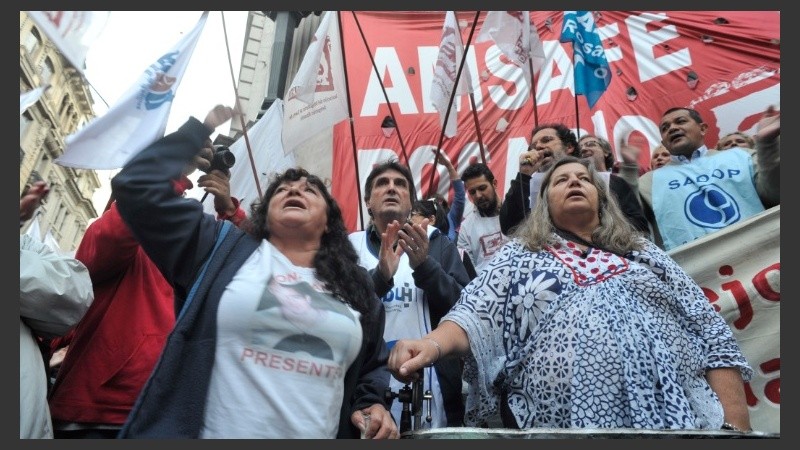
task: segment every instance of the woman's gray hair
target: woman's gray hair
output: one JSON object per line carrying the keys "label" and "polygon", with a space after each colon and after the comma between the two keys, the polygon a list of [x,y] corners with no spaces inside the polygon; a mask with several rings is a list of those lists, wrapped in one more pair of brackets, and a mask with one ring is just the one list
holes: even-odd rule
{"label": "woman's gray hair", "polygon": [[551,218],[548,197],[549,185],[553,172],[560,166],[571,163],[578,163],[587,168],[592,182],[598,192],[598,206],[600,218],[600,225],[592,234],[592,242],[595,246],[619,255],[625,255],[631,251],[643,249],[644,239],[644,234],[634,229],[622,212],[614,196],[610,194],[605,182],[588,160],[567,156],[555,163],[544,175],[536,204],[532,212],[511,236],[517,239],[528,249],[535,252],[543,250],[545,246],[555,244],[558,240],[555,234],[556,228]]}

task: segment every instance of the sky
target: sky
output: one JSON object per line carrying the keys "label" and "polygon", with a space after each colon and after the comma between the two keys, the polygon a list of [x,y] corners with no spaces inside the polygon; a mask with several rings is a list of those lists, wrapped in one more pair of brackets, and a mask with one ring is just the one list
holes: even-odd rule
{"label": "sky", "polygon": [[[103,30],[91,44],[87,53],[85,75],[91,86],[90,90],[94,100],[94,110],[97,117],[102,116],[140,77],[147,68],[174,45],[197,24],[203,11],[112,11]],[[238,78],[248,11],[211,11],[183,78],[176,92],[165,133],[175,131],[192,115],[202,120],[210,109],[217,104],[233,105],[235,101],[234,80]],[[97,170],[101,186],[93,195],[93,203],[98,214],[102,214],[110,196],[110,179],[117,171]],[[230,122],[219,127],[211,139],[218,133],[227,134],[230,128]],[[225,24],[223,28],[223,13]]]}

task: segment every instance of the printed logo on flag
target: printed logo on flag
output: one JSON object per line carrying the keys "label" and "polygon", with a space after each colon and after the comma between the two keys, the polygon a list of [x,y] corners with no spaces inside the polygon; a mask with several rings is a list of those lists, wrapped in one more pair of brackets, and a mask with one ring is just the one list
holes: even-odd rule
{"label": "printed logo on flag", "polygon": [[174,98],[174,92],[172,88],[177,78],[167,74],[174,64],[180,52],[172,52],[163,56],[147,69],[145,75],[145,82],[141,85],[139,99],[137,107],[140,110],[143,102],[146,110],[157,109]]}
{"label": "printed logo on flag", "polygon": [[334,79],[332,74],[330,50],[331,44],[330,38],[326,35],[325,42],[323,46],[323,52],[318,69],[317,82],[315,92],[329,92],[335,90]]}
{"label": "printed logo on flag", "polygon": [[[335,86],[331,63],[331,58],[330,49],[332,44],[330,38],[326,34],[325,38],[325,42],[322,47],[322,53],[317,71],[315,93],[320,93],[335,91]],[[291,89],[287,97],[287,100],[293,100],[297,99],[297,95],[302,86],[296,86]],[[311,42],[312,44],[317,41],[316,35]]]}
{"label": "printed logo on flag", "polygon": [[611,80],[611,73],[602,43],[591,11],[564,11],[564,20],[560,42],[572,42],[573,50],[574,78],[575,92],[586,97],[588,103],[591,109],[609,85]]}
{"label": "printed logo on flag", "polygon": [[[444,73],[444,74],[451,83],[448,85],[452,86],[455,82],[456,78],[456,66],[451,63],[457,61],[456,48],[455,46],[456,42],[456,30],[451,27],[445,27],[443,31],[442,42],[440,48],[441,55],[436,62],[436,69],[441,69]],[[445,86],[440,83],[441,89],[449,94],[453,90]],[[434,80],[435,82],[439,80]]]}
{"label": "printed logo on flag", "polygon": [[[516,35],[515,43],[513,49],[513,54],[514,58],[510,58],[515,65],[521,66],[527,62],[530,49],[530,45],[528,42],[524,42],[524,30],[522,27],[525,25],[524,20],[523,11],[506,11],[506,12],[510,18],[517,22],[515,28],[519,28],[522,32]],[[529,14],[526,10],[524,13]]]}

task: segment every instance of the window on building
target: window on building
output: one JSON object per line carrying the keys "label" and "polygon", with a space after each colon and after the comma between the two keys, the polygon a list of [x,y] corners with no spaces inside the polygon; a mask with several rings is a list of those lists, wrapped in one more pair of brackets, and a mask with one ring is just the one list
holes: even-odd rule
{"label": "window on building", "polygon": [[42,85],[50,83],[51,78],[55,72],[55,68],[50,58],[46,58],[42,67],[41,78],[42,76]]}
{"label": "window on building", "polygon": [[69,95],[64,95],[61,104],[59,108],[59,115],[64,116],[67,112],[70,106],[70,100]]}
{"label": "window on building", "polygon": [[74,132],[77,128],[78,118],[73,106],[70,106],[68,119],[66,125],[66,133],[70,133]]}
{"label": "window on building", "polygon": [[52,229],[54,235],[59,235],[56,237],[61,237],[59,231],[63,228],[64,224],[67,214],[67,210],[66,206],[63,202],[59,205],[59,209],[56,218],[54,222],[53,231]]}
{"label": "window on building", "polygon": [[20,142],[22,142],[25,135],[33,122],[31,115],[27,112],[20,115]]}
{"label": "window on building", "polygon": [[23,44],[25,48],[28,55],[33,56],[34,54],[39,48],[41,44],[41,37],[37,29],[33,28],[30,33],[26,36]]}
{"label": "window on building", "polygon": [[42,157],[37,166],[35,170],[39,175],[43,179],[47,179],[49,175],[52,164],[49,157],[46,153],[48,152],[43,152]]}

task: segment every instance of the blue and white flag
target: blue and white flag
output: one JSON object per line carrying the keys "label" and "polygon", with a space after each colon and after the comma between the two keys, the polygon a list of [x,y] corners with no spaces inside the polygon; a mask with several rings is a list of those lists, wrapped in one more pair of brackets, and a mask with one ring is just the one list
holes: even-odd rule
{"label": "blue and white flag", "polygon": [[30,236],[38,242],[43,242],[41,230],[40,223],[38,219],[38,213],[34,215],[34,216],[30,223],[30,225],[25,234]]}
{"label": "blue and white flag", "polygon": [[63,254],[65,253],[60,247],[51,230],[48,230],[45,234],[43,241],[43,243],[49,247],[52,251],[58,254]]}
{"label": "blue and white flag", "polygon": [[170,50],[148,67],[139,79],[104,116],[95,119],[84,127],[65,139],[66,147],[64,154],[54,161],[63,166],[85,169],[119,169],[131,158],[152,143],[164,136],[165,131],[173,99],[185,72],[208,17],[208,11],[204,11],[193,31],[188,33]]}
{"label": "blue and white flag", "polygon": [[595,24],[592,11],[564,11],[564,19],[560,42],[573,42],[573,62],[575,93],[586,97],[589,107],[593,107],[610,83],[612,76],[602,43]]}

